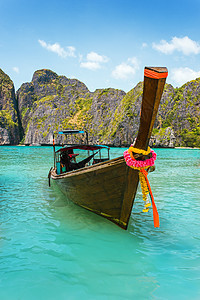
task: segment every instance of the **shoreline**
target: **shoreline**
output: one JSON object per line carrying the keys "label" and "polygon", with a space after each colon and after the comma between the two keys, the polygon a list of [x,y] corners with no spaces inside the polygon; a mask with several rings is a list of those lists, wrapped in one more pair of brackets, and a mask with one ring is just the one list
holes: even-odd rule
{"label": "shoreline", "polygon": [[196,147],[174,147],[174,149],[188,149],[186,150],[193,149],[200,149],[200,148]]}

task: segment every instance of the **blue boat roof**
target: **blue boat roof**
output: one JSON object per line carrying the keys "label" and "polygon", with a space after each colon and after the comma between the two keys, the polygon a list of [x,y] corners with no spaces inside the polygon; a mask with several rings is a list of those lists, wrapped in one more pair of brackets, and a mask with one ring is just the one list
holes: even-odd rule
{"label": "blue boat roof", "polygon": [[111,149],[107,146],[101,145],[65,145],[67,146],[63,147],[56,151],[56,153],[65,151],[77,149],[84,150],[89,150],[94,151],[100,149]]}
{"label": "blue boat roof", "polygon": [[78,133],[82,134],[86,133],[82,130],[65,130],[57,132],[60,134],[67,134],[65,135],[70,134],[78,134]]}

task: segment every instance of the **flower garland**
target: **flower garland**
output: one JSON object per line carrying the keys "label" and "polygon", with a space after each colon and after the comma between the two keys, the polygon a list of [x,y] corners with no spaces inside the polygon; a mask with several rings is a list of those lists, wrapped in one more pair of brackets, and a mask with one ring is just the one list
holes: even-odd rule
{"label": "flower garland", "polygon": [[[129,149],[124,152],[124,157],[127,165],[132,168],[140,171],[139,174],[139,178],[143,196],[143,199],[145,203],[144,207],[143,212],[148,212],[151,205],[151,204],[147,197],[150,193],[150,196],[152,203],[153,208],[154,224],[155,227],[159,227],[159,218],[157,210],[154,201],[153,195],[151,191],[150,185],[148,180],[147,177],[148,174],[147,169],[154,165],[156,158],[156,154],[153,150],[148,147],[147,151],[141,149],[135,148],[132,144]],[[133,153],[140,154],[144,156],[147,155],[151,154],[152,157],[145,160],[136,160],[134,157]]]}
{"label": "flower garland", "polygon": [[[132,153],[133,152],[140,154],[137,152],[133,151],[131,146],[129,149],[124,152],[124,157],[127,165],[133,168],[147,168],[154,165],[155,159],[156,161],[157,154],[151,149],[149,153],[148,154],[151,153],[152,155],[152,157],[148,159],[143,161],[139,160],[135,160]],[[133,149],[137,149],[135,148],[133,148]],[[145,155],[147,155],[146,154],[142,154]],[[142,149],[141,151],[143,151]]]}

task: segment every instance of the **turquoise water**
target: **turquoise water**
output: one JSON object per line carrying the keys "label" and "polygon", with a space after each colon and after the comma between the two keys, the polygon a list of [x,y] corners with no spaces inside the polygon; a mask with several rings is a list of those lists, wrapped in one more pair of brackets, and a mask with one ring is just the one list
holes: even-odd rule
{"label": "turquoise water", "polygon": [[[200,150],[192,149],[155,149],[158,156],[155,172],[150,174],[149,178],[160,217],[160,229],[154,229],[151,210],[148,214],[142,213],[143,204],[140,188],[138,191],[128,230],[124,231],[108,221],[66,201],[63,195],[52,187],[48,187],[47,175],[53,161],[52,156],[52,147],[13,147],[0,147],[0,300],[33,299],[118,299],[200,299]],[[112,158],[121,155],[125,149],[111,149]]]}

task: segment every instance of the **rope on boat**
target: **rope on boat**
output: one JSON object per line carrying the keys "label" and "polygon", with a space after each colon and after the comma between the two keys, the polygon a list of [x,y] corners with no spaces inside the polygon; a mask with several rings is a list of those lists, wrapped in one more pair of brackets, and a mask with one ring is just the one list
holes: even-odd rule
{"label": "rope on boat", "polygon": [[[152,202],[152,205],[153,211],[154,227],[159,227],[159,217],[157,209],[154,200],[149,181],[147,177],[149,168],[153,166],[155,162],[157,154],[149,147],[148,147],[147,151],[141,149],[135,148],[132,144],[127,151],[124,152],[124,157],[127,165],[132,168],[138,170],[139,170],[139,178],[143,196],[144,204],[145,202],[143,212],[148,212]],[[148,195],[149,195],[151,199],[151,204],[148,199]]]}

